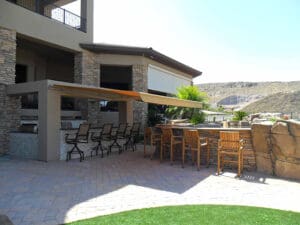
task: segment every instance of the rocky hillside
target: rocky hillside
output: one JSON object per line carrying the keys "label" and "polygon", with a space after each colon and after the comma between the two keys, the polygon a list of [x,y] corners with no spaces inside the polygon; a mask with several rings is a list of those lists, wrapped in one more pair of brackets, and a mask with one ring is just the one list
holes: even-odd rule
{"label": "rocky hillside", "polygon": [[286,114],[295,113],[299,113],[300,111],[300,91],[296,91],[298,92],[288,93],[278,93],[271,95],[268,96],[258,101],[254,102],[242,109],[250,113],[263,112],[281,112]]}
{"label": "rocky hillside", "polygon": [[[266,97],[278,93],[282,93],[277,96],[281,96],[285,93],[291,93],[295,92],[300,91],[300,81],[295,81],[291,82],[240,82],[220,83],[216,83],[200,84],[199,87],[201,91],[207,92],[210,98],[210,103],[213,105],[221,105],[225,107],[230,108],[241,109],[248,105],[252,103],[260,100]],[[272,102],[271,104],[276,104],[276,102]],[[266,109],[262,111],[267,111]]]}

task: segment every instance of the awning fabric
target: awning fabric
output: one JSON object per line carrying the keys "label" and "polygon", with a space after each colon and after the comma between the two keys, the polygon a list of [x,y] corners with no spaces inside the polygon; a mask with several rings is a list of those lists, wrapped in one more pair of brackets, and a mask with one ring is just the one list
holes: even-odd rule
{"label": "awning fabric", "polygon": [[62,93],[62,95],[76,97],[88,98],[105,100],[114,101],[123,101],[134,100],[149,103],[162,105],[166,105],[182,107],[197,108],[202,108],[202,103],[194,101],[187,100],[183,100],[176,98],[163,96],[141,92],[122,90],[105,88],[95,87],[84,85],[75,84],[71,83],[58,82],[52,84],[49,88],[56,90]]}

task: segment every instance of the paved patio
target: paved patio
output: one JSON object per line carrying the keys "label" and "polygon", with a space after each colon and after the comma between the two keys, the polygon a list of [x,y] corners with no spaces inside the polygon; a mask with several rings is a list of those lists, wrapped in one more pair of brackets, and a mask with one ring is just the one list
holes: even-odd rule
{"label": "paved patio", "polygon": [[7,214],[16,225],[29,225],[57,224],[127,210],[148,207],[183,204],[228,204],[249,205],[291,210],[300,212],[300,182],[291,181],[274,178],[263,174],[246,172],[241,180],[234,178],[235,173],[227,172],[221,176],[215,176],[215,166],[208,169],[203,168],[198,173],[195,168],[188,164],[183,170],[179,163],[172,166],[167,162],[161,164],[156,160],[145,159],[141,150],[137,152],[128,151],[121,155],[113,154],[104,159],[98,158],[88,159],[80,164],[77,159],[67,163],[63,161],[46,163],[42,162],[15,159],[7,160],[0,159],[0,214]]}

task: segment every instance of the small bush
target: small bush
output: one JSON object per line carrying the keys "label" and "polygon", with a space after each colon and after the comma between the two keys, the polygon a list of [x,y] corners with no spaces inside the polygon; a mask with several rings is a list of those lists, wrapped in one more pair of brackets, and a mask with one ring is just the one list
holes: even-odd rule
{"label": "small bush", "polygon": [[205,120],[205,115],[202,111],[201,113],[198,113],[194,114],[190,120],[191,123],[196,124],[203,123]]}
{"label": "small bush", "polygon": [[235,111],[234,114],[234,116],[232,120],[235,121],[242,121],[247,115],[248,117],[248,113],[243,111]]}

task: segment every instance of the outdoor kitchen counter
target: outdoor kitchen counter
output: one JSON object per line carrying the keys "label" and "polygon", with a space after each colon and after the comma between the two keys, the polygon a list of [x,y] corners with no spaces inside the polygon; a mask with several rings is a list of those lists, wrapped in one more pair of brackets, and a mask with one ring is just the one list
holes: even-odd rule
{"label": "outdoor kitchen counter", "polygon": [[22,158],[38,160],[38,135],[37,133],[27,132],[10,132],[9,137],[9,152],[8,152],[10,155]]}

